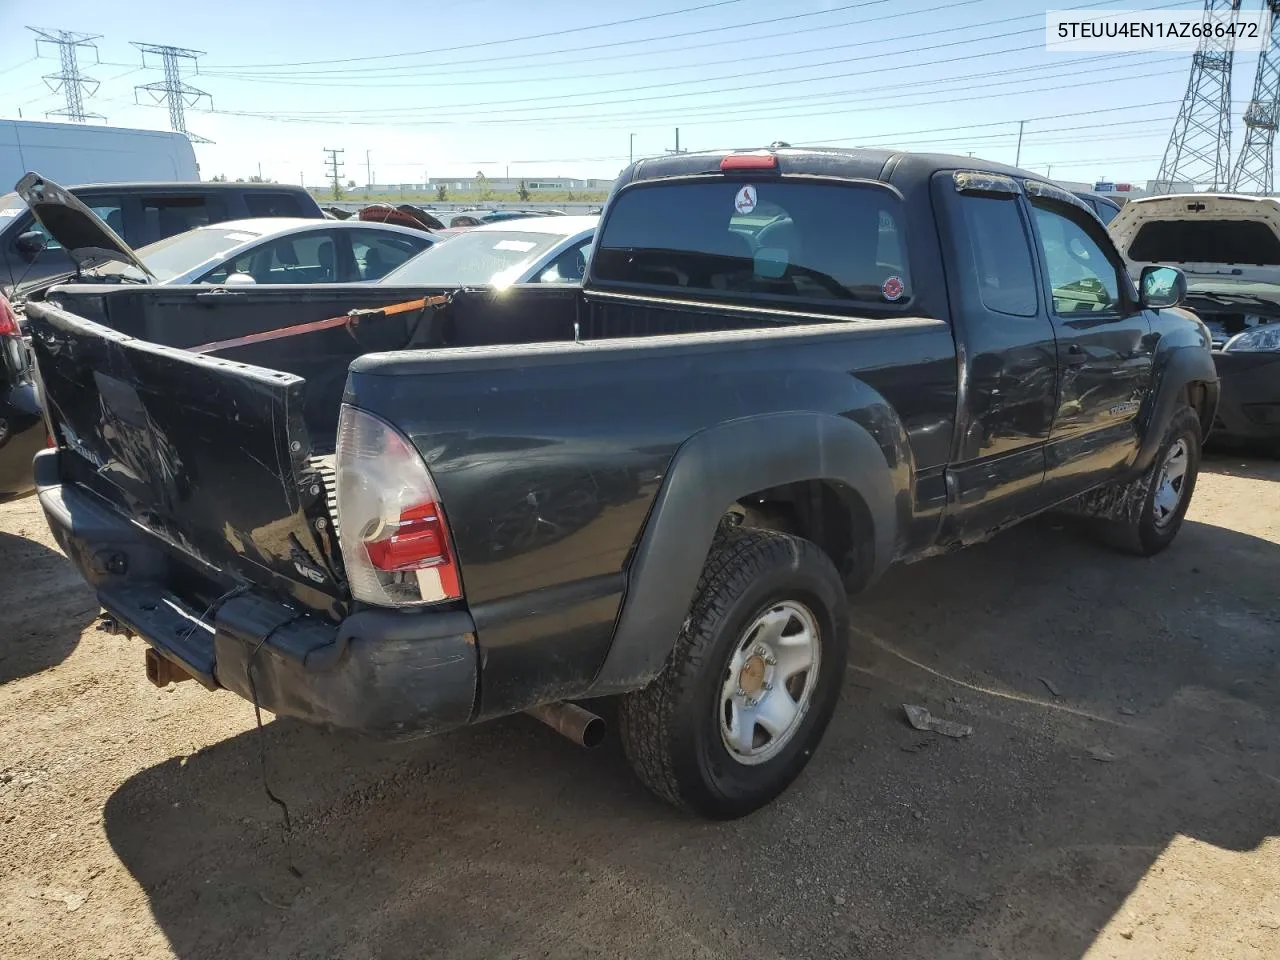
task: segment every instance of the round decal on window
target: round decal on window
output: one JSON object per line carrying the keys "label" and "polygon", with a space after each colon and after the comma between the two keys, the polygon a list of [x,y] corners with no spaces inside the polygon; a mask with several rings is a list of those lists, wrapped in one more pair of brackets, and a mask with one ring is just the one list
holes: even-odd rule
{"label": "round decal on window", "polygon": [[885,299],[892,302],[900,299],[904,293],[905,287],[903,282],[898,276],[891,276],[885,280],[882,286],[882,293]]}
{"label": "round decal on window", "polygon": [[737,213],[742,214],[750,213],[756,208],[757,202],[757,195],[756,188],[750,184],[746,184],[738,192],[735,199],[735,209]]}

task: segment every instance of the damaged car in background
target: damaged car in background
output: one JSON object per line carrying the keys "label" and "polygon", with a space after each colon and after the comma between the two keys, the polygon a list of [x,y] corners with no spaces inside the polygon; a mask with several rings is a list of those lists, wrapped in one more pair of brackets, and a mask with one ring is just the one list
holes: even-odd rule
{"label": "damaged car in background", "polygon": [[1278,199],[1214,194],[1193,194],[1142,198],[1128,202],[1108,227],[1133,276],[1152,263],[1181,267],[1189,281],[1185,306],[1199,316],[1209,329],[1222,390],[1212,436],[1223,441],[1263,445],[1280,455],[1280,203]]}

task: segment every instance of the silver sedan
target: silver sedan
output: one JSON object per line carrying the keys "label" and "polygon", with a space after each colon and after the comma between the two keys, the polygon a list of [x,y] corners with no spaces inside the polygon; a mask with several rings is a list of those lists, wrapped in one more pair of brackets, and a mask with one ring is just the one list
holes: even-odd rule
{"label": "silver sedan", "polygon": [[[135,253],[160,284],[299,284],[369,282],[377,280],[438,242],[432,234],[406,227],[369,222],[276,217],[231,221],[200,227],[139,248]],[[96,269],[97,276],[138,272],[135,266],[114,262]]]}
{"label": "silver sedan", "polygon": [[467,229],[453,234],[448,240],[385,276],[381,282],[390,285],[413,286],[483,286],[504,287],[517,283],[580,283],[583,278],[599,216],[548,216],[504,221]]}

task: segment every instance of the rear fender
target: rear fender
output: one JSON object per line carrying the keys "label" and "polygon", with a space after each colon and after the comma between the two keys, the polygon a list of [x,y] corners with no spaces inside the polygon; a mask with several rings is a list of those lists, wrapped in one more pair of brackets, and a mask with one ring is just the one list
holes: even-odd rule
{"label": "rear fender", "polygon": [[863,426],[842,416],[809,412],[793,412],[747,418],[721,424],[694,435],[677,450],[652,509],[629,568],[627,588],[610,651],[587,695],[602,695],[640,688],[660,672],[686,617],[702,569],[723,515],[734,502],[758,490],[811,480],[828,480],[843,484],[864,501],[872,521],[871,580],[884,571],[893,559],[898,535],[901,473],[891,470],[878,443]]}

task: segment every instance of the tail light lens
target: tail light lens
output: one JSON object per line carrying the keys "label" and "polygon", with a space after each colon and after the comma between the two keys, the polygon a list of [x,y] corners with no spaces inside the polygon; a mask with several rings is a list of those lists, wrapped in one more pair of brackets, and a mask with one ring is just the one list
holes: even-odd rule
{"label": "tail light lens", "polygon": [[428,469],[412,444],[382,419],[344,404],[340,416],[336,456],[337,520],[340,543],[352,596],[361,601],[384,606],[430,604],[462,597],[460,578],[439,496]]}
{"label": "tail light lens", "polygon": [[16,316],[7,298],[0,294],[0,336],[15,337],[20,335]]}

